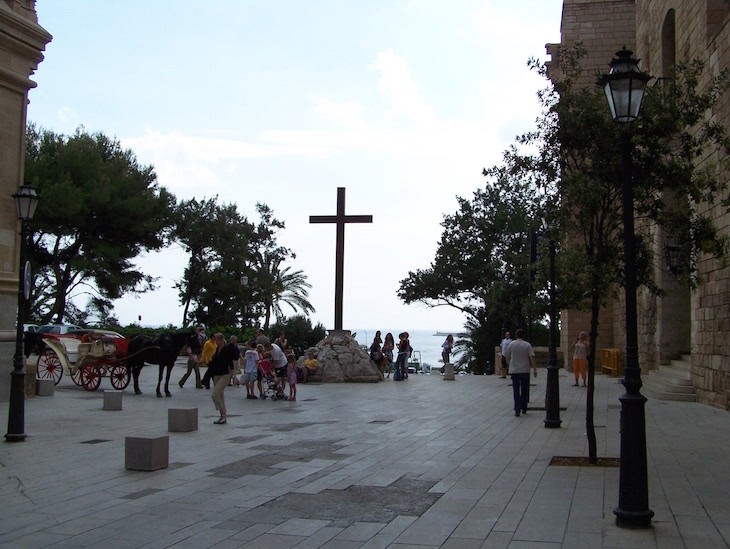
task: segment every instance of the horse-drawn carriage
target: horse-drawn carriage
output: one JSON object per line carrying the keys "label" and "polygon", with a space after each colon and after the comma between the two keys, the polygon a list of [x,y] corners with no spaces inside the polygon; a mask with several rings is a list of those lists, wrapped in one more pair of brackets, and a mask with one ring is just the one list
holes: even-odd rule
{"label": "horse-drawn carriage", "polygon": [[84,333],[54,334],[33,334],[36,340],[34,346],[38,354],[37,379],[53,379],[57,385],[66,370],[74,383],[89,391],[94,391],[100,386],[101,378],[108,375],[114,389],[124,390],[130,382],[130,372],[127,366],[127,353],[129,340],[117,333],[105,330],[91,330]]}

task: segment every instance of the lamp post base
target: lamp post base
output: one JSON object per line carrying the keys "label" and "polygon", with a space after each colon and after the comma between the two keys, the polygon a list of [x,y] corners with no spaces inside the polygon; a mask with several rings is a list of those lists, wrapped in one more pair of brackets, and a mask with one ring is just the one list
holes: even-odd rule
{"label": "lamp post base", "polygon": [[5,436],[6,442],[21,442],[26,439],[26,435],[24,431],[24,415],[25,393],[25,380],[26,374],[22,367],[20,369],[16,368],[11,374],[11,382],[9,404],[8,427],[8,431]]}
{"label": "lamp post base", "polygon": [[545,428],[560,428],[562,422],[560,418],[559,399],[559,384],[558,373],[559,369],[557,365],[549,364],[547,368],[546,415],[544,422]]}
{"label": "lamp post base", "polygon": [[653,510],[642,511],[636,512],[623,510],[619,508],[615,508],[613,512],[616,517],[616,525],[623,528],[644,529],[651,527],[651,520],[654,515]]}

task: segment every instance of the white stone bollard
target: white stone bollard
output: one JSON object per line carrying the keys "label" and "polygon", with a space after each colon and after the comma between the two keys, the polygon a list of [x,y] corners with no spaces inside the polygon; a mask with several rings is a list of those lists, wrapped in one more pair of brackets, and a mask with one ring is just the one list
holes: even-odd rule
{"label": "white stone bollard", "polygon": [[185,409],[168,409],[168,431],[173,432],[186,432],[198,430],[198,408],[187,408]]}
{"label": "white stone bollard", "polygon": [[35,384],[35,394],[38,396],[53,396],[55,389],[55,381],[52,379],[36,379]]}
{"label": "white stone bollard", "polygon": [[169,435],[157,437],[125,437],[125,468],[130,470],[153,471],[169,467]]}
{"label": "white stone bollard", "polygon": [[105,390],[103,397],[103,410],[122,410],[122,397],[123,393],[121,391],[113,390]]}

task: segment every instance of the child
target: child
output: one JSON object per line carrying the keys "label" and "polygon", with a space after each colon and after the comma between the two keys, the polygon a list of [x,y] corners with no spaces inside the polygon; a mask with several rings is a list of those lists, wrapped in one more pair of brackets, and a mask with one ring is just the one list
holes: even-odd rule
{"label": "child", "polygon": [[255,395],[254,388],[255,383],[257,380],[257,375],[259,356],[255,349],[255,342],[252,340],[247,343],[247,349],[244,355],[245,365],[245,374],[242,376],[246,386],[247,394],[247,399],[258,399]]}
{"label": "child", "polygon": [[263,378],[269,375],[271,370],[271,366],[270,363],[265,355],[265,351],[262,344],[256,344],[256,350],[259,356],[258,365],[257,381],[259,393],[260,393],[259,398],[264,399],[268,397],[263,391],[263,386],[262,384]]}
{"label": "child", "polygon": [[287,356],[287,377],[289,385],[290,391],[289,401],[296,401],[296,392],[297,376],[296,359],[293,353]]}

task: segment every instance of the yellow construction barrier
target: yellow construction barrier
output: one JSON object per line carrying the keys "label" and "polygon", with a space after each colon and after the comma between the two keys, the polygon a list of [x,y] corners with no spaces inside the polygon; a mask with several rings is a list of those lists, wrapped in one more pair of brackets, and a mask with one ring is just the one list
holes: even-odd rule
{"label": "yellow construction barrier", "polygon": [[622,376],[623,370],[620,359],[620,349],[610,348],[601,350],[601,365],[602,373],[609,373],[613,377],[617,377]]}

